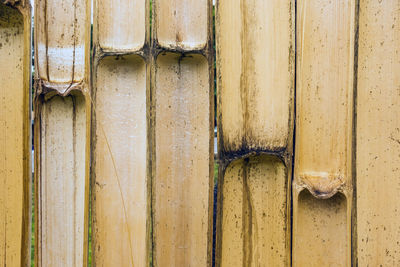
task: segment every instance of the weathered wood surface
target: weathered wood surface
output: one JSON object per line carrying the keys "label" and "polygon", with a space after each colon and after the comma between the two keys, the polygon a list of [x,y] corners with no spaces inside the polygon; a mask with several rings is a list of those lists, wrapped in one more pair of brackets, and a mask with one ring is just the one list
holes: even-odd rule
{"label": "weathered wood surface", "polygon": [[288,175],[284,163],[276,157],[264,155],[235,161],[226,168],[221,190],[223,210],[221,216],[221,261],[220,266],[257,266],[261,265],[276,266],[287,266],[289,261],[290,249],[288,241],[290,237],[288,230],[288,197],[287,193]]}
{"label": "weathered wood surface", "polygon": [[121,266],[130,265],[133,257],[135,266],[145,266],[147,259],[146,255],[147,223],[147,196],[146,162],[147,157],[146,90],[146,64],[139,56],[127,56],[120,58],[109,57],[102,59],[97,68],[97,81],[95,101],[95,135],[93,167],[93,218],[94,262],[101,266],[108,266],[114,264]]}
{"label": "weathered wood surface", "polygon": [[153,4],[153,28],[151,56],[152,60],[152,132],[152,196],[153,242],[153,266],[207,266],[211,265],[212,233],[213,150],[213,108],[212,34],[212,0],[192,1],[175,1],[155,0]]}
{"label": "weathered wood surface", "polygon": [[210,37],[210,0],[155,0],[153,5],[154,19],[154,32],[157,36],[154,40],[159,46],[172,49],[193,50],[200,50],[205,48]]}
{"label": "weathered wood surface", "polygon": [[400,93],[399,89],[400,81],[400,2],[395,0],[383,1],[360,0],[358,63],[357,125],[357,152],[356,156],[357,168],[357,236],[358,245],[354,252],[358,258],[358,266],[400,266],[400,210],[398,206],[400,199],[400,163],[399,159],[400,149]]}
{"label": "weathered wood surface", "polygon": [[219,100],[219,140],[221,153],[245,154],[249,151],[278,151],[285,150],[289,142],[292,120],[292,111],[294,68],[294,2],[289,0],[281,1],[276,0],[248,1],[234,1],[220,0],[217,9],[217,61]]}
{"label": "weathered wood surface", "polygon": [[37,76],[41,81],[43,93],[47,93],[43,87],[50,88],[49,90],[56,90],[61,94],[65,94],[72,89],[83,82],[88,74],[86,64],[88,56],[86,52],[88,48],[87,45],[87,30],[90,23],[88,19],[90,12],[87,7],[87,1],[83,0],[64,0],[60,1],[52,0],[39,0],[35,2],[35,45],[36,57],[37,63],[36,67],[38,72]]}
{"label": "weathered wood surface", "polygon": [[[216,266],[303,266],[400,265],[400,224],[398,176],[399,132],[399,81],[400,5],[398,1],[346,0],[275,0],[239,1],[217,0],[216,15],[218,105],[219,177]],[[92,176],[93,264],[101,266],[179,266],[210,266],[212,246],[213,130],[213,93],[212,0],[152,0],[153,32],[150,39],[150,0],[94,0],[92,66],[90,62],[91,0],[37,0],[35,4],[35,105],[36,266],[86,266],[88,254],[89,168]],[[30,219],[30,48],[31,12],[27,0],[0,0],[0,204],[0,266],[25,266],[29,265]],[[295,159],[292,178],[294,101],[296,106]],[[295,62],[296,69],[296,102],[294,96]]]}
{"label": "weathered wood surface", "polygon": [[297,76],[296,99],[297,106],[295,159],[293,193],[293,266],[351,266],[351,227],[352,187],[352,146],[354,75],[355,18],[356,4],[354,0],[326,1],[315,1],[303,0],[297,2]]}
{"label": "weathered wood surface", "polygon": [[293,208],[294,223],[293,250],[293,266],[350,266],[350,249],[349,218],[348,207],[349,203],[343,194],[339,193],[327,199],[317,199],[307,190],[302,190],[295,200],[297,203]]}
{"label": "weathered wood surface", "polygon": [[201,55],[193,55],[182,58],[179,54],[158,55],[156,65],[155,88],[155,108],[156,112],[155,127],[155,174],[153,182],[154,201],[153,205],[154,254],[156,266],[207,266],[207,251],[209,243],[209,213],[211,204],[209,200],[210,182],[213,178],[210,173],[210,165],[213,161],[210,157],[210,94],[208,61]]}
{"label": "weathered wood surface", "polygon": [[257,266],[261,265],[282,266],[290,266],[290,190],[293,125],[294,73],[294,1],[221,1],[217,2],[216,30],[217,48],[218,118],[218,141],[220,162],[221,166],[218,181],[219,192],[218,203],[217,247],[217,266]]}
{"label": "weathered wood surface", "polygon": [[149,1],[143,0],[130,1],[96,0],[94,10],[94,38],[93,83],[92,94],[93,100],[92,125],[93,129],[92,164],[92,182],[93,264],[100,266],[147,266],[150,261],[151,240],[150,233],[151,220],[150,215],[150,181],[148,177],[148,150],[149,100],[148,96],[150,85],[149,57],[147,48],[149,47]]}
{"label": "weathered wood surface", "polygon": [[31,9],[30,5],[24,1],[14,5],[10,2],[8,6],[4,5],[0,0],[0,266],[28,266],[30,258],[30,200],[31,172],[31,147],[30,134],[31,130],[30,111],[30,81],[31,45],[30,41],[31,31],[30,19]]}
{"label": "weathered wood surface", "polygon": [[41,111],[41,123],[40,132],[41,136],[40,151],[40,178],[37,189],[38,197],[38,235],[37,250],[39,266],[83,266],[84,234],[85,198],[85,162],[86,124],[85,101],[82,95],[71,95],[66,97],[55,96],[44,102]]}
{"label": "weathered wood surface", "polygon": [[86,266],[87,262],[88,198],[89,181],[90,123],[89,69],[90,21],[90,1],[80,0],[37,0],[35,4],[35,56],[36,93],[35,100],[35,127],[36,167],[35,171],[36,199],[35,204],[36,234],[35,261],[37,266]]}
{"label": "weathered wood surface", "polygon": [[144,0],[95,0],[94,17],[94,35],[95,45],[97,45],[103,50],[111,52],[136,51],[140,50],[146,42],[146,37],[148,33],[148,22],[149,16],[148,1]]}

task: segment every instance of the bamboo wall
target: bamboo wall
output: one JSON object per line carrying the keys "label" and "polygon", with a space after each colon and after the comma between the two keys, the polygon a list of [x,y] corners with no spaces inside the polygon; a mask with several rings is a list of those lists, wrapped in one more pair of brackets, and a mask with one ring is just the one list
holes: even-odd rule
{"label": "bamboo wall", "polygon": [[35,266],[82,266],[87,260],[88,215],[90,139],[90,126],[91,102],[89,89],[90,85],[90,1],[80,0],[37,0],[35,4],[34,42],[35,46],[35,160],[35,225],[36,229],[35,246]]}
{"label": "bamboo wall", "polygon": [[[399,156],[400,152],[400,2],[393,0],[236,0],[184,0],[35,0],[33,13],[28,0],[0,0],[0,266],[30,266],[31,238],[34,234],[34,266],[282,266],[400,266]],[[31,233],[32,199],[32,137],[34,148],[34,220],[35,233]],[[32,54],[32,27],[34,48],[34,95],[31,90]],[[217,129],[217,154],[214,158],[214,125]],[[31,109],[33,105],[34,131],[31,131]],[[214,178],[214,167],[218,166],[218,176]]]}
{"label": "bamboo wall", "polygon": [[[256,266],[260,263],[271,266],[288,266],[290,262],[290,189],[294,111],[294,57],[295,39],[294,0],[277,1],[219,1],[217,8],[217,29],[216,34],[218,106],[218,140],[220,165],[218,181],[217,248],[217,266]],[[265,103],[267,99],[271,100],[270,104]]]}
{"label": "bamboo wall", "polygon": [[30,212],[31,164],[30,158],[31,150],[31,112],[30,108],[31,100],[30,82],[31,54],[31,7],[28,1],[9,2],[5,6],[4,1],[0,1],[0,266],[28,266],[30,259],[30,239],[31,233],[30,228],[31,210]]}
{"label": "bamboo wall", "polygon": [[153,0],[153,20],[151,44],[152,68],[151,76],[152,154],[151,158],[152,182],[152,224],[153,266],[207,266],[211,265],[212,237],[212,198],[214,159],[213,145],[214,127],[213,85],[212,20],[212,0]]}
{"label": "bamboo wall", "polygon": [[144,0],[129,1],[97,0],[94,5],[93,52],[93,80],[92,97],[93,101],[92,124],[92,179],[93,265],[98,266],[146,266],[150,242],[150,221],[148,217],[150,209],[150,182],[147,162],[149,158],[147,142],[149,134],[147,118],[149,114],[149,81],[150,77],[149,58],[149,2]]}

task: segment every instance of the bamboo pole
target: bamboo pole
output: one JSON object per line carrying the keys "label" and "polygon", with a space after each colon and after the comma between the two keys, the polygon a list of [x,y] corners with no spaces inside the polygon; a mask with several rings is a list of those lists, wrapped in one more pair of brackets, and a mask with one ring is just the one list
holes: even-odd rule
{"label": "bamboo pole", "polygon": [[220,165],[218,183],[218,210],[216,266],[290,266],[290,187],[293,127],[294,69],[294,1],[266,1],[236,1],[218,0],[217,5],[216,29],[217,43],[218,122],[218,141]]}
{"label": "bamboo pole", "polygon": [[151,245],[150,232],[150,189],[148,162],[149,156],[147,142],[148,138],[149,98],[149,79],[150,75],[149,60],[149,1],[143,0],[128,1],[104,0],[96,0],[94,11],[94,47],[93,86],[92,93],[93,97],[92,152],[92,172],[93,264],[99,266],[150,266],[149,255]]}
{"label": "bamboo pole", "polygon": [[90,140],[90,110],[91,104],[89,92],[90,56],[90,1],[78,0],[37,0],[35,4],[35,76],[36,83],[35,106],[35,189],[35,197],[36,241],[35,260],[36,266],[87,266],[88,193]]}
{"label": "bamboo pole", "polygon": [[400,65],[399,49],[400,43],[400,6],[398,1],[376,1],[360,0],[358,63],[357,126],[357,231],[358,248],[354,251],[358,257],[358,266],[398,266],[400,262],[400,210],[398,206],[400,199],[399,153],[400,125],[399,117],[400,113],[400,98],[399,89],[400,75],[399,71]]}
{"label": "bamboo pole", "polygon": [[0,266],[29,266],[30,256],[30,225],[31,214],[30,210],[31,172],[31,79],[31,7],[28,1],[2,1],[0,3],[0,126],[0,248]]}
{"label": "bamboo pole", "polygon": [[153,230],[153,266],[211,266],[212,231],[213,151],[213,96],[212,13],[212,0],[173,0],[154,0],[153,5],[152,68],[151,89],[153,117],[152,122],[152,208]]}
{"label": "bamboo pole", "polygon": [[354,60],[356,9],[356,0],[324,1],[313,1],[303,0],[297,2],[297,76],[296,99],[297,107],[295,160],[293,190],[293,266],[351,266],[351,219],[353,197],[352,182],[353,124]]}

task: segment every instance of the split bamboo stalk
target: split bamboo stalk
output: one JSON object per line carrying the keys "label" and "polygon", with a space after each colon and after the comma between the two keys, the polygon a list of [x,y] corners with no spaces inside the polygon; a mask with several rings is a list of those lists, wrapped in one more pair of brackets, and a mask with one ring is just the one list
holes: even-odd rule
{"label": "split bamboo stalk", "polygon": [[31,211],[30,207],[31,169],[31,85],[31,7],[29,1],[1,1],[0,2],[0,266],[30,266],[30,225]]}
{"label": "split bamboo stalk", "polygon": [[153,230],[153,266],[211,266],[212,234],[213,143],[213,79],[212,26],[212,0],[154,0],[153,4],[152,69],[151,88],[153,117],[152,124],[152,208]]}
{"label": "split bamboo stalk", "polygon": [[296,101],[297,105],[295,161],[293,189],[293,266],[351,266],[351,223],[353,195],[352,184],[352,163],[353,143],[352,139],[353,121],[354,65],[356,6],[356,0],[322,1],[301,0],[297,2],[297,78]]}
{"label": "split bamboo stalk", "polygon": [[293,129],[294,71],[295,62],[294,57],[294,12],[294,1],[288,0],[230,1],[218,0],[217,5],[216,29],[217,43],[218,122],[218,140],[220,167],[218,181],[218,212],[216,266],[290,266],[290,189]]}
{"label": "split bamboo stalk", "polygon": [[358,257],[358,266],[400,266],[400,211],[399,207],[400,197],[400,164],[399,160],[400,146],[400,96],[399,92],[400,76],[400,2],[395,0],[383,1],[360,0],[358,61],[357,116],[357,154],[356,158],[357,166],[357,237],[358,247],[354,252]]}
{"label": "split bamboo stalk", "polygon": [[128,1],[106,0],[96,0],[94,10],[94,54],[92,94],[93,98],[92,123],[92,140],[93,144],[92,153],[92,176],[93,262],[94,266],[150,266],[149,255],[151,245],[150,230],[150,185],[148,177],[148,164],[149,156],[147,142],[148,138],[149,98],[150,78],[149,57],[149,1],[143,0]]}
{"label": "split bamboo stalk", "polygon": [[90,55],[90,1],[80,0],[37,0],[35,4],[35,81],[36,85],[35,100],[35,200],[36,238],[35,260],[36,266],[87,266],[88,193],[90,142],[90,110],[91,104],[89,92]]}

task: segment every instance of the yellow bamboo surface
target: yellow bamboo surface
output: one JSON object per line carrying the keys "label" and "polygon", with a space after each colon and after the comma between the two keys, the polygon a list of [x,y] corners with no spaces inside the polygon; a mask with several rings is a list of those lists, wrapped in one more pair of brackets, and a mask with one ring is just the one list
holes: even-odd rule
{"label": "yellow bamboo surface", "polygon": [[154,201],[153,207],[154,215],[153,227],[155,246],[154,258],[156,266],[207,266],[207,260],[209,216],[210,204],[209,199],[210,165],[212,161],[209,148],[210,140],[210,98],[208,61],[202,56],[190,56],[183,58],[177,54],[158,55],[156,70],[155,83],[156,93],[155,150],[156,156],[154,185],[153,183]]}
{"label": "yellow bamboo surface", "polygon": [[35,204],[36,234],[35,261],[37,266],[86,266],[87,262],[88,185],[89,165],[90,109],[91,103],[89,93],[89,55],[90,33],[90,1],[78,0],[37,0],[35,4],[35,66],[36,70],[35,123],[36,167],[35,171],[36,199]]}
{"label": "yellow bamboo surface", "polygon": [[136,51],[142,48],[145,43],[146,39],[147,26],[146,22],[148,19],[148,9],[146,8],[148,1],[144,0],[96,0],[94,13],[95,15],[95,34],[94,38],[96,42],[102,49],[110,52],[115,51],[127,51],[131,50]]}
{"label": "yellow bamboo surface", "polygon": [[241,150],[282,150],[287,147],[291,125],[291,103],[293,96],[294,64],[294,1],[286,0],[234,1],[220,0],[217,9],[217,57],[220,123],[219,127],[221,147],[223,151],[235,153]]}
{"label": "yellow bamboo surface", "polygon": [[30,66],[31,57],[30,46],[31,27],[30,22],[31,7],[29,3],[23,1],[14,5],[6,5],[0,0],[0,266],[28,266],[30,258],[30,199],[29,195],[31,182],[31,149],[30,134],[31,130],[30,111],[30,75],[31,71]]}
{"label": "yellow bamboo surface", "polygon": [[[220,160],[217,235],[217,266],[290,266],[290,190],[292,137],[293,132],[294,63],[294,1],[263,0],[259,1],[228,1],[220,0],[217,4],[216,29],[217,47],[218,118],[219,152]],[[256,157],[256,153],[263,154]]]}
{"label": "yellow bamboo surface", "polygon": [[222,191],[223,208],[221,222],[222,233],[221,238],[221,266],[287,266],[290,249],[287,242],[289,238],[287,210],[288,206],[287,189],[287,176],[286,169],[282,161],[273,156],[264,155],[235,161],[228,166],[225,172]]}
{"label": "yellow bamboo surface", "polygon": [[357,153],[356,157],[357,167],[357,235],[358,245],[354,252],[358,257],[358,266],[400,266],[400,210],[398,206],[400,199],[400,164],[399,160],[400,146],[400,96],[399,92],[400,76],[400,3],[394,0],[384,1],[375,1],[361,0],[360,4],[358,60],[357,128]]}
{"label": "yellow bamboo surface", "polygon": [[150,258],[149,254],[151,245],[150,234],[150,185],[148,177],[148,142],[149,102],[148,96],[150,85],[149,76],[148,54],[144,51],[149,45],[149,2],[144,0],[128,1],[96,0],[94,10],[94,35],[93,86],[92,90],[93,100],[93,113],[92,180],[93,264],[100,266],[148,266]]}
{"label": "yellow bamboo surface", "polygon": [[[98,66],[97,72],[96,109],[96,140],[94,152],[94,175],[95,179],[94,188],[93,214],[94,228],[94,259],[97,264],[107,266],[114,263],[120,266],[130,265],[132,255],[136,266],[145,266],[146,260],[146,230],[147,214],[146,143],[146,66],[143,60],[137,56],[128,56],[118,60],[113,57],[108,57],[102,60]],[[124,199],[121,199],[121,192]]]}
{"label": "yellow bamboo surface", "polygon": [[352,193],[352,171],[351,167],[352,151],[354,56],[355,22],[355,0],[321,1],[302,0],[297,2],[297,76],[296,99],[297,106],[295,159],[293,193],[293,266],[350,266],[351,258],[351,219]]}
{"label": "yellow bamboo surface", "polygon": [[153,240],[153,266],[207,266],[211,265],[212,231],[213,143],[213,90],[211,17],[212,1],[207,0],[195,1],[172,1],[158,0],[153,2],[153,28],[151,56],[152,60],[152,70],[151,85],[153,118],[152,123],[152,206]]}
{"label": "yellow bamboo surface", "polygon": [[[395,0],[216,0],[216,37],[218,158],[219,159],[215,266],[400,266],[400,213],[399,209],[400,101],[400,2]],[[211,266],[213,245],[214,93],[213,0],[94,0],[93,10],[90,0],[35,0],[35,97],[35,266],[88,266],[89,208],[92,213],[92,266]],[[28,0],[0,0],[0,266],[30,266],[31,103],[31,8]]]}
{"label": "yellow bamboo surface", "polygon": [[209,27],[209,0],[155,0],[153,11],[155,15],[155,32],[157,36],[155,41],[162,47],[171,48],[181,48],[186,50],[193,49],[201,49],[205,47],[210,36]]}
{"label": "yellow bamboo surface", "polygon": [[348,202],[343,194],[338,193],[328,199],[317,199],[307,190],[302,190],[295,200],[297,203],[294,207],[293,211],[294,217],[293,254],[293,266],[350,266],[350,244]]}
{"label": "yellow bamboo surface", "polygon": [[64,0],[60,1],[52,0],[39,0],[35,2],[36,9],[35,10],[35,34],[36,48],[35,46],[38,73],[37,77],[41,79],[42,83],[46,86],[56,90],[61,94],[65,93],[74,85],[82,82],[87,74],[85,65],[87,61],[87,50],[86,43],[88,23],[87,18],[90,10],[87,10],[87,2],[83,0]]}

